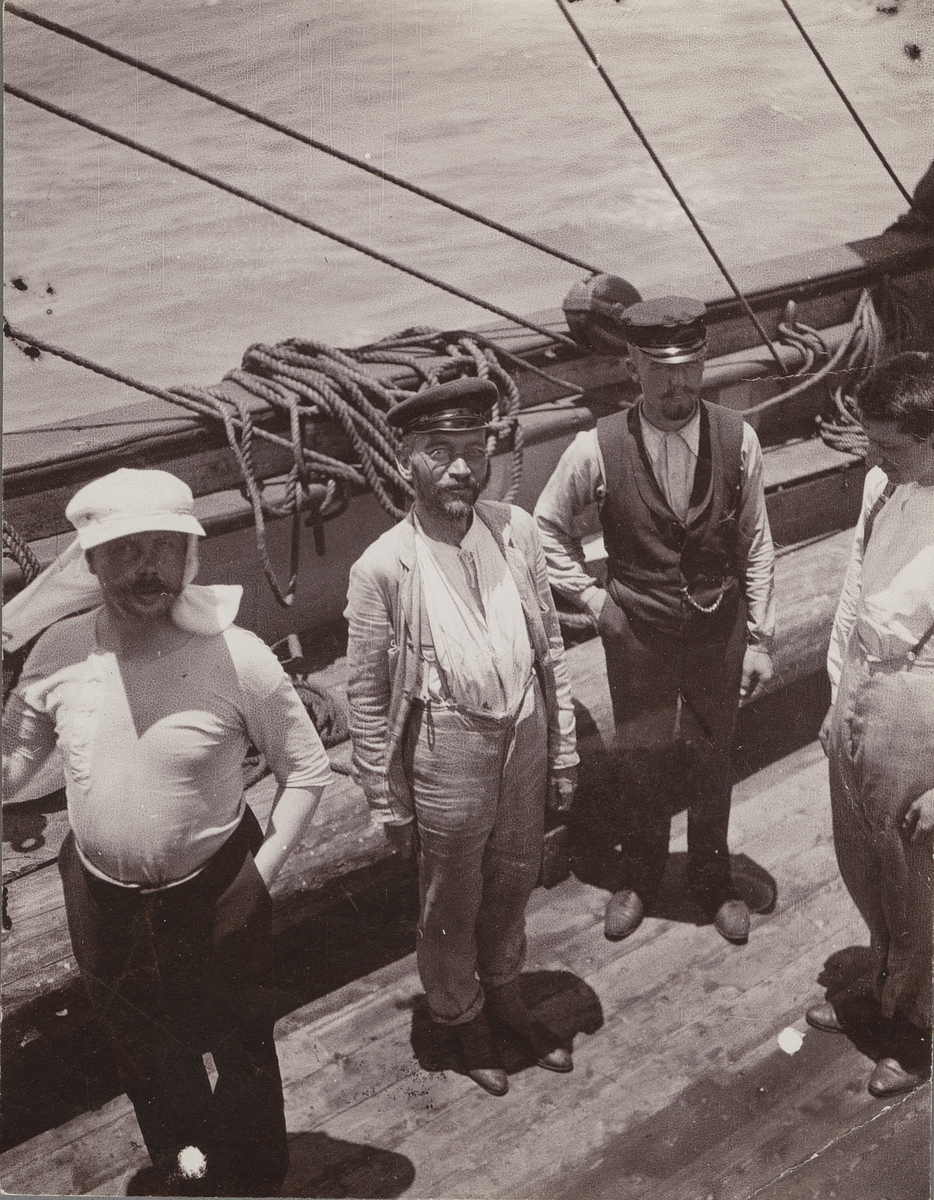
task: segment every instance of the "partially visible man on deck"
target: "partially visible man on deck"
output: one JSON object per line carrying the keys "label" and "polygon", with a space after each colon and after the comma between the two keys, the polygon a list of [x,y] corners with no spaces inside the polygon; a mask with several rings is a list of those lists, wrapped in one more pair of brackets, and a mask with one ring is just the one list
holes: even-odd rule
{"label": "partially visible man on deck", "polygon": [[[289,1166],[282,1089],[273,1032],[269,886],[309,820],[330,777],[329,759],[301,702],[272,652],[254,635],[233,625],[242,589],[193,587],[201,529],[188,486],[165,471],[121,469],[80,489],[65,511],[78,533],[75,544],[8,607],[6,632],[18,643],[50,624],[29,655],[4,717],[4,798],[11,801],[58,745],[63,755],[70,827],[59,858],[72,946],[85,983],[114,1041],[120,1071],[158,1177],[149,1191],[169,1195],[275,1195]],[[265,835],[243,799],[242,761],[251,740],[265,756],[279,785]],[[213,1093],[202,1055],[210,1049],[218,1073]]]}
{"label": "partially visible man on deck", "polygon": [[[908,1020],[910,1035],[877,1063],[867,1087],[880,1098],[913,1089],[930,1075],[932,1000],[934,797],[934,353],[905,352],[875,370],[858,390],[858,403],[871,445],[862,512],[854,536],[851,557],[835,618],[828,656],[833,702],[820,735],[828,756],[835,851],[844,883],[869,928],[873,963],[872,994],[883,1018]],[[828,1032],[845,1031],[850,998],[845,992],[807,1010],[808,1023]]]}
{"label": "partially visible man on deck", "polygon": [[[577,435],[560,460],[535,509],[553,588],[592,616],[604,642],[621,774],[618,803],[591,821],[598,851],[615,878],[605,920],[605,935],[614,941],[632,934],[659,891],[668,856],[671,816],[682,807],[688,811],[688,881],[723,937],[741,944],[749,937],[749,911],[733,885],[727,838],[731,798],[731,745],[740,698],[753,699],[772,674],[769,646],[773,633],[773,550],[763,494],[762,455],[755,432],[738,414],[700,399],[706,347],[705,305],[693,299],[668,297],[625,307],[617,324],[616,340],[642,393],[636,405]],[[593,504],[598,506],[607,554],[608,585],[601,589],[586,571],[577,520]]]}
{"label": "partially visible man on deck", "polygon": [[477,500],[488,479],[487,426],[498,394],[493,384],[470,378],[428,388],[392,409],[388,420],[404,434],[399,468],[415,489],[415,505],[406,518],[372,544],[352,569],[348,598],[351,727],[356,771],[375,817],[404,851],[414,835],[418,847],[421,899],[416,957],[432,1020],[453,1030],[467,1074],[495,1096],[507,1092],[507,1078],[488,1027],[488,1017],[529,1047],[540,1067],[570,1072],[572,1057],[556,1036],[526,1010],[518,984],[525,953],[525,911],[541,866],[545,807],[550,788],[555,807],[569,805],[576,781],[575,723],[561,636],[534,521],[516,506]]}

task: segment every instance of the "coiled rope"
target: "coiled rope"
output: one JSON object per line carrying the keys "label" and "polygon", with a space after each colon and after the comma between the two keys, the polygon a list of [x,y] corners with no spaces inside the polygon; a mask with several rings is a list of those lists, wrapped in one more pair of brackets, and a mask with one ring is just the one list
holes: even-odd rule
{"label": "coiled rope", "polygon": [[[849,333],[832,353],[819,331],[796,320],[796,303],[789,300],[779,329],[782,342],[799,350],[802,361],[793,378],[806,377],[801,382],[745,410],[744,415],[747,419],[788,401],[819,385],[830,384],[830,410],[817,418],[821,439],[833,448],[865,457],[867,448],[866,436],[858,416],[853,391],[879,360],[884,344],[884,328],[875,309],[870,291],[863,289],[851,320]],[[822,363],[817,370],[812,370],[817,362]]]}
{"label": "coiled rope", "polygon": [[[204,418],[220,421],[240,472],[243,491],[252,508],[258,557],[269,585],[281,606],[291,606],[297,586],[303,510],[311,508],[317,549],[323,553],[323,522],[336,516],[347,506],[347,489],[372,490],[383,508],[397,520],[403,516],[413,492],[396,467],[397,436],[386,420],[388,412],[413,391],[384,383],[363,368],[369,363],[407,367],[418,378],[420,388],[448,378],[472,375],[495,382],[500,397],[494,410],[488,449],[511,440],[512,460],[505,500],[513,499],[521,480],[523,461],[522,431],[517,419],[521,402],[518,387],[499,359],[500,352],[488,339],[464,332],[446,333],[435,330],[412,330],[359,350],[341,351],[316,340],[294,339],[272,346],[257,344],[246,350],[241,366],[224,377],[288,419],[289,438],[260,426],[244,396],[220,384],[212,388],[158,388],[5,324],[4,335],[149,395],[155,396]],[[289,451],[293,462],[285,481],[285,501],[276,504],[267,497],[255,466],[253,449],[255,437]],[[326,455],[305,444],[306,423],[324,418],[337,422],[352,446],[354,462]],[[266,541],[266,518],[292,517],[289,581],[283,588],[271,562]],[[32,553],[16,532],[10,528],[10,553]],[[310,494],[311,480],[325,483],[325,493],[316,505]],[[571,385],[524,364],[556,385],[575,391]],[[4,523],[4,549],[7,545],[7,527]]]}

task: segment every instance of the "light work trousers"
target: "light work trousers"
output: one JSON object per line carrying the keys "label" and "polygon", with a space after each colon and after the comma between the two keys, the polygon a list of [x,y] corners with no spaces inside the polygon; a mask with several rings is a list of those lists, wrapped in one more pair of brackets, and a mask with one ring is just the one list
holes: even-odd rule
{"label": "light work trousers", "polygon": [[932,836],[910,841],[901,825],[911,802],[934,785],[934,646],[931,642],[910,670],[906,660],[887,663],[869,662],[855,633],[851,638],[837,694],[827,748],[835,850],[842,878],[868,927],[874,963],[876,994],[887,1017],[898,1011],[923,1030],[931,1027],[932,959]]}
{"label": "light work trousers", "polygon": [[416,704],[406,733],[405,764],[413,792],[419,851],[420,915],[417,936],[417,964],[432,1018],[439,1024],[456,1025],[473,1019],[484,1006],[483,986],[499,986],[518,977],[525,959],[525,911],[540,871],[548,780],[547,725],[543,695],[536,679],[516,721],[503,721],[442,706]]}

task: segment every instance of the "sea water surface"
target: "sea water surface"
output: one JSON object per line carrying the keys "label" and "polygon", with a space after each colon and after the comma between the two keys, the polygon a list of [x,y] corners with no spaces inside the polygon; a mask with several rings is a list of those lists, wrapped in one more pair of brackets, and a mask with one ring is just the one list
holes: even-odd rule
{"label": "sea water surface", "polygon": [[[552,0],[68,0],[23,0],[35,10],[211,89],[654,291],[680,287],[710,266],[706,252]],[[5,312],[10,322],[137,378],[162,386],[215,383],[252,342],[307,336],[350,347],[412,325],[476,325],[492,318],[480,309],[8,96],[5,120]],[[777,0],[581,0],[570,8],[724,260],[741,279],[757,262],[878,233],[907,207],[861,135]],[[519,314],[558,305],[581,271],[8,14],[4,18],[5,79]],[[869,0],[794,0],[797,12],[907,188],[913,187],[934,154],[934,0],[902,0],[891,13]],[[6,343],[4,410],[5,433],[131,402],[138,394],[44,355],[33,361]]]}

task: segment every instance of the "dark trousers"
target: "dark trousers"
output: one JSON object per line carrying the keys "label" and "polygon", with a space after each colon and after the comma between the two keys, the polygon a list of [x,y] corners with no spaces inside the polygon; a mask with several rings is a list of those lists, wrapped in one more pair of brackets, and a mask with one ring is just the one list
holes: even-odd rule
{"label": "dark trousers", "polygon": [[668,858],[671,817],[686,807],[688,814],[688,880],[701,902],[713,908],[734,895],[727,840],[731,795],[731,754],[745,646],[745,605],[737,594],[726,597],[724,611],[713,614],[704,628],[702,614],[688,614],[682,634],[673,636],[628,616],[609,595],[599,621],[614,712],[619,772],[617,800],[599,815],[599,837],[622,845],[621,855],[615,859],[616,888],[629,887],[650,903],[660,886]]}
{"label": "dark trousers", "polygon": [[[81,864],[71,834],[62,846],[60,866],[73,949],[87,990],[112,1038],[121,1076],[154,1165],[177,1193],[268,1196],[278,1193],[288,1165],[282,1086],[273,1034],[274,1018],[271,991],[270,896],[252,860],[262,834],[249,809],[236,832],[191,882],[149,894],[112,885],[90,874]],[[201,1180],[178,1179],[178,1154],[193,1145],[206,1157],[207,1171]],[[218,1074],[213,1093],[201,1054],[210,1049]]]}

